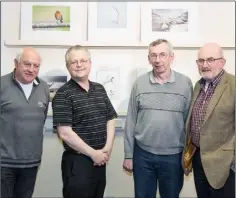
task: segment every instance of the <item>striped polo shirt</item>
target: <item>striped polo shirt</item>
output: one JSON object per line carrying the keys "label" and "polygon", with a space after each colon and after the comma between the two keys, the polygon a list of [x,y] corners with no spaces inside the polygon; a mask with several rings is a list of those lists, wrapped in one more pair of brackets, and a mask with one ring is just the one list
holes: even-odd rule
{"label": "striped polo shirt", "polygon": [[[88,92],[80,86],[77,82],[71,79],[65,84],[59,88],[52,102],[53,116],[53,127],[55,128],[58,126],[71,126],[73,131],[86,143],[91,147],[95,149],[101,149],[105,146],[107,137],[107,121],[111,120],[117,117],[117,114],[113,106],[110,101],[104,88],[101,84],[89,81],[89,88]],[[65,150],[73,150],[64,142],[63,143]]]}

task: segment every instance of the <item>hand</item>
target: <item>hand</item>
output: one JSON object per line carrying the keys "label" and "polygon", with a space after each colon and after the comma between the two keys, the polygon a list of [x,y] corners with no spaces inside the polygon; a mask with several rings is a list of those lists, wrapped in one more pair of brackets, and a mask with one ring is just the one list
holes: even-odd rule
{"label": "hand", "polygon": [[190,173],[192,171],[186,168],[184,169],[183,170],[185,175],[188,176]]}
{"label": "hand", "polygon": [[108,147],[105,146],[102,150],[105,154],[106,152],[108,156],[108,161],[110,159],[111,151],[112,149]]}
{"label": "hand", "polygon": [[107,160],[102,162],[102,164],[100,163],[101,164],[97,163],[94,163],[94,165],[99,165],[100,166],[104,164],[108,163],[109,159],[110,159],[111,149],[105,146],[103,149],[101,149],[102,152],[106,154],[108,158],[107,159]]}
{"label": "hand", "polygon": [[94,163],[94,165],[103,165],[107,162],[108,158],[108,157],[107,153],[105,153],[101,150],[94,150],[94,151],[91,156],[92,159]]}
{"label": "hand", "polygon": [[123,165],[123,169],[128,172],[131,173],[133,172],[133,159],[124,159]]}

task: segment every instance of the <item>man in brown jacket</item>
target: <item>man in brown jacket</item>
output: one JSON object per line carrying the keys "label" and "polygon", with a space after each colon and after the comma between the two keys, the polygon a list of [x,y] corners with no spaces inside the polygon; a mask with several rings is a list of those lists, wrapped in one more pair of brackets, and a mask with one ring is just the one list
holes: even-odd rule
{"label": "man in brown jacket", "polygon": [[198,198],[235,198],[235,174],[234,170],[235,162],[235,76],[226,72],[223,68],[226,62],[221,47],[217,44],[213,43],[209,43],[201,47],[198,54],[197,64],[199,72],[202,77],[196,84],[194,90],[193,98],[186,124],[186,143],[183,156],[182,164],[186,175],[193,169],[194,179]]}

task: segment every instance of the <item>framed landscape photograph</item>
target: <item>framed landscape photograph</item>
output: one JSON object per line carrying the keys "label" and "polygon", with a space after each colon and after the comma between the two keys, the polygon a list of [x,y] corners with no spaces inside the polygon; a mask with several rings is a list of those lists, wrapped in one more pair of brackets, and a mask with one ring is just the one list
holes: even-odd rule
{"label": "framed landscape photograph", "polygon": [[137,2],[128,2],[124,1],[118,2],[112,2],[107,1],[103,2],[88,2],[88,41],[97,42],[102,42],[105,44],[125,42],[135,42],[140,40],[139,36],[140,36],[139,26],[140,20],[139,22],[140,14],[140,4]]}
{"label": "framed landscape photograph", "polygon": [[59,69],[50,69],[50,70],[42,72],[40,72],[39,78],[45,81],[47,84],[49,88],[49,99],[50,99],[48,111],[48,116],[52,116],[52,101],[55,95],[59,88],[65,84],[70,78],[68,75],[67,71],[66,71]]}
{"label": "framed landscape photograph", "polygon": [[194,2],[148,2],[141,4],[141,41],[148,44],[152,41],[161,38],[169,40],[174,46],[189,46],[199,42],[200,35],[199,16],[198,4]]}
{"label": "framed landscape photograph", "polygon": [[21,2],[21,31],[20,40],[51,40],[60,41],[65,39],[69,40],[73,39],[74,40],[82,41],[86,39],[86,23],[87,11],[86,13],[87,4],[84,2]]}

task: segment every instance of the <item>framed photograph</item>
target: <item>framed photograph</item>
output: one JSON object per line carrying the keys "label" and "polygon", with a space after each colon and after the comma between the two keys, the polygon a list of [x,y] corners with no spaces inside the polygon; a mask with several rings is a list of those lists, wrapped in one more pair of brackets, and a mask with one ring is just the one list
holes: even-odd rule
{"label": "framed photograph", "polygon": [[128,2],[124,1],[118,2],[110,2],[107,1],[103,2],[88,2],[88,41],[103,43],[105,44],[116,43],[120,44],[120,42],[135,42],[140,41],[140,29],[139,31],[140,23],[140,4],[137,2]]}
{"label": "framed photograph", "polygon": [[85,2],[21,2],[21,31],[20,40],[31,40],[35,41],[42,40],[51,40],[59,41],[63,40],[84,41],[86,38],[86,28],[87,11],[86,13],[87,5]]}
{"label": "framed photograph", "polygon": [[106,91],[108,96],[111,101],[115,100],[119,100],[120,98],[119,86],[120,84],[120,77],[119,70],[118,68],[114,69],[106,68],[100,68],[97,72],[96,81],[103,85]]}
{"label": "framed photograph", "polygon": [[181,46],[179,47],[189,46],[193,45],[199,42],[200,36],[199,16],[198,3],[194,2],[150,2],[146,3],[141,3],[141,41],[148,44],[154,40],[162,38],[168,40],[175,46]]}
{"label": "framed photograph", "polygon": [[50,101],[49,104],[48,112],[48,116],[52,116],[52,101],[58,89],[66,83],[70,78],[68,77],[68,73],[62,70],[58,69],[53,69],[49,70],[40,74],[39,77],[40,78],[46,82],[49,88]]}

